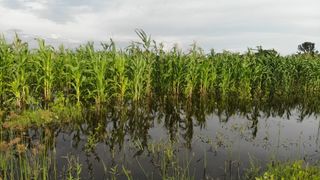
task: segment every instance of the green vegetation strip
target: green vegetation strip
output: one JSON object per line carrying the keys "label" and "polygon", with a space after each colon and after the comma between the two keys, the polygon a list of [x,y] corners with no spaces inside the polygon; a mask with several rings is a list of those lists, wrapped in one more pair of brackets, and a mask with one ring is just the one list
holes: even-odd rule
{"label": "green vegetation strip", "polygon": [[44,40],[38,40],[39,48],[30,50],[27,43],[23,42],[17,37],[12,43],[8,43],[4,37],[0,38],[0,106],[3,111],[8,112],[13,111],[19,114],[26,110],[35,110],[39,109],[50,110],[55,107],[88,107],[93,106],[98,110],[105,104],[132,102],[138,102],[154,96],[173,96],[187,98],[212,96],[216,99],[222,99],[233,96],[244,102],[259,101],[279,97],[291,98],[297,94],[302,98],[307,97],[312,97],[317,100],[320,96],[320,55],[316,53],[308,53],[280,56],[276,51],[259,49],[255,51],[250,50],[243,54],[225,51],[221,53],[211,52],[207,54],[199,47],[194,44],[188,52],[184,52],[176,46],[166,52],[161,44],[156,43],[142,31],[136,31],[142,42],[134,42],[125,49],[118,49],[113,41],[109,43],[102,43],[102,50],[95,50],[92,42],[72,50],[61,46],[57,49],[45,44]]}
{"label": "green vegetation strip", "polygon": [[301,161],[295,161],[297,162],[289,163],[282,163],[284,164],[279,163],[275,165],[269,165],[267,169],[263,174],[262,176],[256,177],[256,180],[274,180],[278,179],[299,180],[319,180],[320,178],[320,167],[318,166],[314,166],[306,165]]}

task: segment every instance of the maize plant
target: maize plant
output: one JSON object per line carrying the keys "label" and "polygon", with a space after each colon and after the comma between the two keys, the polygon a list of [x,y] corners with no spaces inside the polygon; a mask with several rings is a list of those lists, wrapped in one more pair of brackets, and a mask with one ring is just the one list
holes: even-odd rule
{"label": "maize plant", "polygon": [[37,70],[36,68],[37,74],[38,85],[43,91],[43,99],[45,104],[49,103],[52,100],[53,86],[55,78],[57,75],[54,70],[55,65],[54,62],[54,55],[55,57],[54,49],[50,46],[46,46],[45,41],[41,39],[38,39],[38,42],[39,48],[33,62],[34,63],[36,64]]}
{"label": "maize plant", "polygon": [[82,61],[76,59],[71,61],[71,64],[67,64],[68,69],[67,74],[71,81],[69,82],[75,92],[76,102],[77,106],[79,106],[81,105],[81,101],[80,101],[82,89],[81,89],[86,79],[86,78],[84,75],[84,66]]}
{"label": "maize plant", "polygon": [[107,87],[108,89],[108,84],[110,80],[106,79],[107,67],[107,57],[103,57],[99,54],[97,54],[92,56],[92,66],[91,73],[93,74],[94,84],[94,90],[92,91],[95,101],[97,107],[106,102],[108,98]]}
{"label": "maize plant", "polygon": [[127,61],[124,55],[123,55],[120,54],[115,56],[114,63],[110,70],[112,71],[113,77],[113,78],[110,83],[112,84],[111,87],[112,87],[113,95],[121,102],[123,102],[127,91],[129,87],[128,86],[129,80],[127,76]]}
{"label": "maize plant", "polygon": [[146,85],[145,78],[147,65],[147,61],[141,57],[137,57],[132,60],[130,65],[131,69],[131,89],[130,87],[132,99],[135,101],[141,99],[145,92],[145,83]]}
{"label": "maize plant", "polygon": [[7,65],[8,70],[9,70],[7,75],[9,80],[8,85],[8,91],[13,95],[9,100],[14,103],[16,108],[19,109],[23,109],[28,102],[29,98],[29,91],[30,85],[29,83],[30,69],[27,68],[31,66],[29,61],[30,57],[30,51],[28,50],[28,46],[26,43],[22,43],[20,39],[16,36],[15,40],[14,40],[12,48],[13,48],[13,58],[11,59],[6,59],[9,61]]}
{"label": "maize plant", "polygon": [[267,100],[273,98],[289,98],[296,93],[317,98],[320,94],[320,54],[296,54],[285,56],[281,56],[273,50],[263,50],[260,46],[257,51],[250,50],[244,53],[234,53],[226,51],[219,53],[212,51],[207,55],[200,47],[193,44],[188,52],[185,52],[176,45],[166,51],[162,43],[158,44],[142,30],[136,30],[140,42],[132,42],[126,49],[117,49],[114,40],[107,43],[102,43],[102,48],[97,50],[93,43],[88,43],[75,49],[69,49],[61,46],[57,49],[45,44],[44,40],[39,39],[37,48],[31,49],[28,44],[21,41],[17,36],[12,43],[7,42],[4,37],[0,37],[0,101],[3,108],[22,110],[28,108],[50,108],[57,98],[62,96],[72,104],[78,106],[82,105],[98,107],[116,102],[127,103],[140,101],[154,97],[177,97],[185,98],[189,101],[211,97],[218,98],[216,100],[231,101],[234,97],[246,103],[256,100]]}

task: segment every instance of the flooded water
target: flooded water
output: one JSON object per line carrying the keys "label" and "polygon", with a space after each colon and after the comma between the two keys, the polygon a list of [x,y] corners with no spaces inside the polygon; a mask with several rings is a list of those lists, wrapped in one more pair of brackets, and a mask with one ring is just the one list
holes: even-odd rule
{"label": "flooded water", "polygon": [[[123,170],[128,170],[133,179],[162,179],[165,169],[170,173],[176,173],[169,163],[174,163],[176,167],[195,179],[239,179],[243,177],[246,169],[250,168],[252,163],[264,168],[266,164],[276,160],[282,161],[302,159],[314,164],[320,159],[319,148],[320,124],[316,113],[300,104],[285,105],[277,102],[272,105],[240,105],[226,104],[222,105],[211,101],[191,103],[172,100],[156,100],[142,105],[118,106],[108,107],[98,114],[92,113],[86,113],[86,118],[75,123],[60,127],[29,129],[25,136],[30,137],[30,144],[47,139],[49,146],[48,150],[54,155],[56,170],[49,172],[59,180],[68,170],[69,165],[74,166],[72,159],[81,166],[81,179],[110,179],[114,176],[118,179],[128,179]],[[172,151],[172,159],[165,155]]]}

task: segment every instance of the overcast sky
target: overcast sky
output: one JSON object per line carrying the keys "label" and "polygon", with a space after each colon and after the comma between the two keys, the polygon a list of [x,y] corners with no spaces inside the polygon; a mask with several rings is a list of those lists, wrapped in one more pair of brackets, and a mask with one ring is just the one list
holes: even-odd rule
{"label": "overcast sky", "polygon": [[214,0],[98,0],[0,0],[0,32],[9,38],[16,31],[24,40],[31,41],[36,37],[41,37],[52,43],[64,43],[74,45],[88,41],[105,41],[112,38],[121,45],[137,39],[134,30],[141,27],[158,42],[163,42],[169,46],[177,42],[181,48],[187,49],[195,41],[206,50],[213,48],[217,50],[245,51],[250,47],[261,45],[265,48],[274,48],[284,54],[297,52],[297,45],[305,41],[316,42],[316,48],[320,50],[320,0]]}

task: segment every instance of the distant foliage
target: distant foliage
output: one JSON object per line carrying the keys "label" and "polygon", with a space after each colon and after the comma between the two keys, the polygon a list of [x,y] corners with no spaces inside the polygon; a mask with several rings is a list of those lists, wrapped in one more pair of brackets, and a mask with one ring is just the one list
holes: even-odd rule
{"label": "distant foliage", "polygon": [[319,52],[315,50],[315,43],[309,42],[305,42],[301,44],[298,46],[298,48],[299,52],[312,54],[317,53]]}

